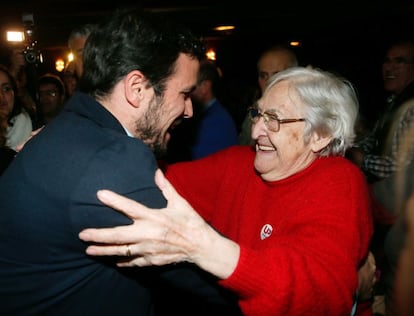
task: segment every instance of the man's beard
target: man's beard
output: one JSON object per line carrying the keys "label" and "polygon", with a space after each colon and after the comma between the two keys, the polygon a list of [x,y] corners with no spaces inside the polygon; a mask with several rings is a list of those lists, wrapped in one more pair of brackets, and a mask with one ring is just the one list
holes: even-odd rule
{"label": "man's beard", "polygon": [[167,144],[164,140],[164,135],[161,129],[157,127],[162,116],[162,99],[160,98],[154,97],[150,102],[148,109],[142,118],[136,121],[135,128],[135,135],[145,143],[154,153],[157,158],[161,158],[166,155],[167,149]]}

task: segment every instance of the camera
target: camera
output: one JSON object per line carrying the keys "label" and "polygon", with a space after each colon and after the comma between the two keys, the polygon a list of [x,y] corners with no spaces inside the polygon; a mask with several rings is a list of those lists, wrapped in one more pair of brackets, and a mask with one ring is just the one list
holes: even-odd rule
{"label": "camera", "polygon": [[33,14],[29,13],[24,13],[22,16],[22,21],[25,28],[24,30],[25,36],[25,47],[23,53],[26,63],[31,64],[37,64],[43,62],[42,57],[40,51],[37,47],[37,41],[35,38],[35,34],[34,21]]}
{"label": "camera", "polygon": [[26,47],[23,51],[23,53],[25,60],[28,64],[36,64],[40,62],[42,62],[42,56],[40,52],[36,47],[37,43],[35,40],[34,42],[28,43]]}

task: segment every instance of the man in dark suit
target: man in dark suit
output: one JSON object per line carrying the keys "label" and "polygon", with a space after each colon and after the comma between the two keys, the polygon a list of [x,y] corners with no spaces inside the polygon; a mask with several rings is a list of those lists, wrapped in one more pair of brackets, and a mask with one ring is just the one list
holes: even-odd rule
{"label": "man in dark suit", "polygon": [[[99,189],[107,188],[154,207],[163,207],[166,202],[154,181],[154,172],[158,168],[155,154],[164,152],[170,135],[167,131],[178,118],[192,116],[190,93],[194,88],[203,51],[201,43],[188,31],[176,28],[165,20],[145,16],[133,11],[120,11],[100,25],[89,37],[84,50],[84,71],[80,83],[80,89],[66,105],[62,112],[35,137],[27,143],[0,179],[0,315],[151,315],[153,308],[151,287],[157,284],[159,276],[170,275],[172,281],[179,280],[180,270],[141,269],[121,270],[117,268],[115,260],[91,258],[85,254],[86,244],[78,238],[79,231],[87,227],[104,227],[130,223],[128,219],[100,203],[95,195]],[[188,268],[185,281],[192,287],[190,270]],[[131,255],[128,248],[124,246],[125,256]]]}

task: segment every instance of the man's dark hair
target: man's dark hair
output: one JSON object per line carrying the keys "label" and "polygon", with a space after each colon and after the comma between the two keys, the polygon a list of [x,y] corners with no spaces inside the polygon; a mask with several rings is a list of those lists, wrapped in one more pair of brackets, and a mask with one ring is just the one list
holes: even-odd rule
{"label": "man's dark hair", "polygon": [[88,24],[83,24],[78,26],[73,29],[69,35],[68,40],[68,47],[71,48],[72,48],[72,42],[75,38],[80,37],[88,37],[92,31],[96,26],[97,25],[90,23],[86,23]]}
{"label": "man's dark hair", "polygon": [[165,89],[165,83],[174,72],[179,54],[183,53],[200,60],[204,57],[204,48],[199,38],[189,31],[160,14],[145,12],[138,9],[117,10],[111,17],[94,28],[85,45],[83,55],[84,71],[80,81],[80,90],[95,97],[104,96],[110,92],[117,82],[130,72],[134,70],[140,70],[146,77],[150,86],[154,88],[156,95],[162,96]]}

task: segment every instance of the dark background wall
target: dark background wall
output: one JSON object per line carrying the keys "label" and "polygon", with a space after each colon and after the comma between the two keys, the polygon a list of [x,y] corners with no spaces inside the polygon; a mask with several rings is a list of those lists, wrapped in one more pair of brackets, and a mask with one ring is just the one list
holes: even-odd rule
{"label": "dark background wall", "polygon": [[[102,17],[119,7],[137,4],[145,10],[167,15],[189,26],[215,48],[217,53],[217,63],[223,71],[227,87],[229,107],[237,117],[239,111],[243,111],[244,97],[256,83],[256,62],[260,52],[269,45],[279,43],[285,44],[292,40],[300,40],[301,46],[296,49],[301,65],[310,65],[339,73],[353,82],[360,96],[361,110],[366,116],[375,116],[381,107],[383,98],[381,75],[381,64],[385,48],[394,38],[414,37],[414,0],[345,0],[329,1],[325,0],[303,1],[271,1],[259,0],[242,3],[238,1],[204,1],[157,0],[149,1],[121,0],[111,3],[95,0],[15,0],[11,2],[2,4],[0,26],[2,33],[11,26],[21,26],[23,13],[33,13],[35,36],[44,58],[44,63],[38,66],[37,70],[40,74],[54,68],[54,59],[67,53],[67,38],[72,28],[80,24],[100,21]],[[212,30],[214,26],[230,23],[236,25],[236,31],[229,33],[219,33]]]}

